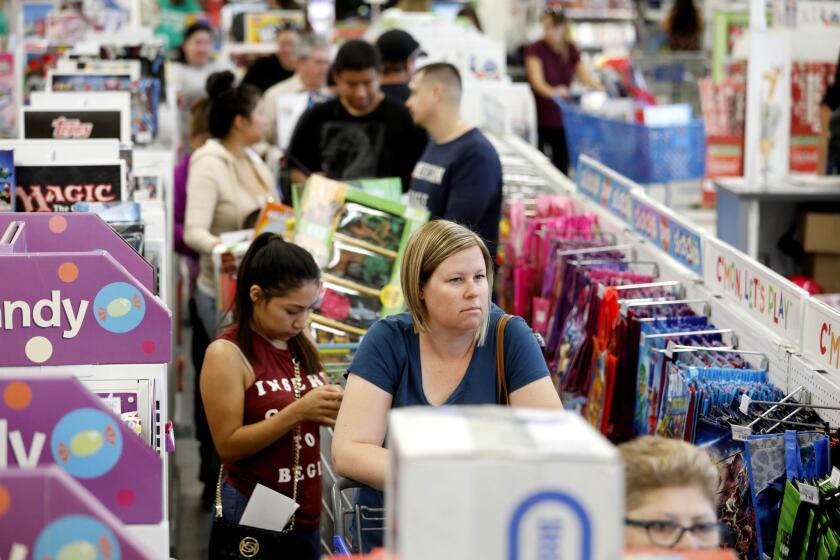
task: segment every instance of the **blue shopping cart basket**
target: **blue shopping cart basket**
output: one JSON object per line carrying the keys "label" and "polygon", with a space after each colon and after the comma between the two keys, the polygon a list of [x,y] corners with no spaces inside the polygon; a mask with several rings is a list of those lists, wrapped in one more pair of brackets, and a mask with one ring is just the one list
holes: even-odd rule
{"label": "blue shopping cart basket", "polygon": [[583,154],[589,155],[619,173],[641,184],[668,183],[703,178],[705,169],[705,133],[702,119],[694,119],[687,125],[654,127],[612,119],[588,113],[569,103],[558,101],[562,111],[571,169],[575,169],[578,157]]}

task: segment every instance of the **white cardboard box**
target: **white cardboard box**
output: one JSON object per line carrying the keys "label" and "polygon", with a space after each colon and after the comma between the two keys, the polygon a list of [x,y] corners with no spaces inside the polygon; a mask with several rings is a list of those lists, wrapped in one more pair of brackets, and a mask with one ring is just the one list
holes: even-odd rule
{"label": "white cardboard box", "polygon": [[585,560],[617,560],[623,550],[624,470],[617,450],[577,414],[487,406],[475,407],[419,407],[396,409],[391,413],[389,431],[390,466],[386,489],[386,548],[401,560],[459,559],[504,560],[580,559]]}

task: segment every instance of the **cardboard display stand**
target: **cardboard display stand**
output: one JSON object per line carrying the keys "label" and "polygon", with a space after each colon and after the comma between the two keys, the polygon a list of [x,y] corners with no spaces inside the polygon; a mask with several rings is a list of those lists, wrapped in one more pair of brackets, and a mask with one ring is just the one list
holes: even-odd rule
{"label": "cardboard display stand", "polygon": [[11,442],[10,449],[0,463],[0,473],[17,469],[24,470],[54,464],[76,480],[94,497],[124,524],[155,524],[163,521],[163,475],[161,458],[72,375],[46,375],[31,373],[22,375],[0,375],[1,413],[0,433]]}
{"label": "cardboard display stand", "polygon": [[[130,535],[116,517],[104,508],[84,487],[58,467],[51,466],[25,470],[0,470],[0,493],[8,507],[6,515],[0,516],[0,554],[12,560],[27,558],[120,558],[124,560],[139,560],[156,558],[142,542]],[[39,504],[38,508],[30,507],[33,503]]]}
{"label": "cardboard display stand", "polygon": [[[50,233],[53,237],[53,251],[62,245],[64,236],[70,239],[77,235],[85,235],[97,240],[115,234],[105,223],[87,218],[77,219],[82,214],[52,215],[35,227],[29,227],[30,221],[12,222],[0,244],[0,268],[15,271],[16,281],[7,285],[3,291],[4,309],[0,338],[4,351],[0,357],[0,366],[45,365],[168,363],[171,355],[171,315],[150,290],[136,279],[111,255],[100,250],[87,252],[76,251],[37,253],[28,248],[28,237],[42,238]],[[133,260],[143,261],[135,252]],[[28,230],[35,230],[30,237]]]}
{"label": "cardboard display stand", "polygon": [[[34,213],[20,214],[0,213],[0,236],[12,222],[26,223],[25,237],[26,249],[29,253],[55,252],[59,241],[62,250],[78,252],[105,251],[137,281],[143,285],[147,290],[152,291],[154,283],[153,269],[150,264],[143,259],[111,228],[97,214],[80,213],[69,216],[46,213]],[[55,230],[60,229],[61,220],[68,224],[58,235]]]}
{"label": "cardboard display stand", "polygon": [[[15,271],[15,282],[9,282],[3,292],[0,320],[0,379],[26,383],[29,388],[22,393],[36,395],[34,388],[48,382],[50,398],[60,398],[40,413],[24,417],[20,409],[0,407],[0,418],[6,419],[9,437],[16,431],[23,433],[23,441],[6,454],[6,460],[18,465],[22,457],[27,467],[52,462],[71,469],[77,460],[104,453],[115,461],[112,470],[85,479],[85,471],[73,472],[103,504],[127,525],[129,532],[149,543],[157,558],[167,555],[169,544],[169,529],[164,508],[168,493],[165,423],[168,417],[166,365],[172,357],[172,321],[170,313],[150,289],[153,279],[151,267],[96,215],[79,213],[59,214],[4,214],[0,214],[0,270]],[[78,407],[93,410],[83,418],[91,427],[59,433],[58,424]],[[120,413],[130,411],[121,401],[131,389],[139,397],[147,395],[133,418],[115,416],[115,399],[121,400]],[[49,451],[33,448],[47,444],[47,434],[52,438]],[[121,462],[107,453],[126,456],[124,469]],[[7,388],[1,388],[0,395],[9,395]],[[82,430],[88,436],[74,439]],[[88,385],[87,390],[70,374]]]}

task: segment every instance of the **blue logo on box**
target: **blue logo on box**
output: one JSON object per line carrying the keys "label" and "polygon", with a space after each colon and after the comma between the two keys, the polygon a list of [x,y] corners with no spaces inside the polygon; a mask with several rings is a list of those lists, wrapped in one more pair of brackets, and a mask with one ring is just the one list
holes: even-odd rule
{"label": "blue logo on box", "polygon": [[539,542],[538,547],[540,559],[560,558],[559,549],[562,530],[561,513],[564,517],[570,513],[577,519],[580,525],[581,545],[580,553],[573,557],[583,560],[592,560],[592,522],[587,512],[581,503],[573,497],[565,493],[557,491],[545,491],[533,495],[524,500],[515,511],[509,526],[508,551],[508,560],[520,560],[520,542],[522,535],[524,521],[527,514],[539,506],[550,504],[557,515],[551,516],[543,516],[538,520],[539,532]]}

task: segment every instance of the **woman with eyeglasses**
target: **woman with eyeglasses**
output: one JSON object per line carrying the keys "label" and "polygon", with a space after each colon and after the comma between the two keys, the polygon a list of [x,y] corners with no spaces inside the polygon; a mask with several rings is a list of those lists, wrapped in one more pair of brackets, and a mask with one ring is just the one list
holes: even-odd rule
{"label": "woman with eyeglasses", "polygon": [[716,503],[720,479],[718,470],[711,458],[706,452],[684,441],[658,437],[646,436],[618,446],[626,466],[625,545],[627,549],[661,548],[676,549],[700,549],[719,548],[721,544],[722,526],[717,520]]}

